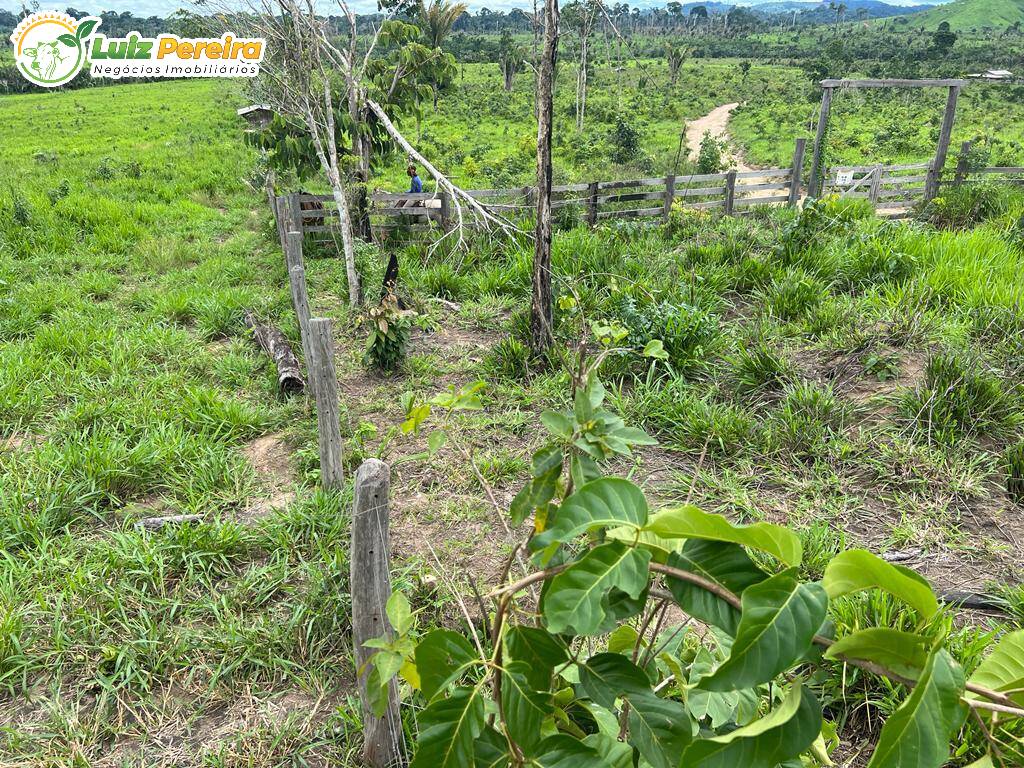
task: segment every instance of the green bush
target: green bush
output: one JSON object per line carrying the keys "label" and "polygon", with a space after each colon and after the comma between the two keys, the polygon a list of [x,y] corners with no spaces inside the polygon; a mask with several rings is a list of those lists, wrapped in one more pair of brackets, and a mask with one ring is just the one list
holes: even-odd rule
{"label": "green bush", "polygon": [[1015,198],[1013,190],[1007,185],[1001,185],[994,183],[966,183],[962,185],[946,187],[941,194],[921,206],[918,214],[920,218],[939,228],[946,229],[968,229],[979,223],[1001,216],[1009,211]]}
{"label": "green bush", "polygon": [[677,373],[691,371],[703,365],[714,348],[719,335],[718,318],[706,311],[684,303],[656,302],[647,298],[639,299],[629,295],[623,295],[614,306],[613,315],[629,333],[623,343],[628,344],[631,351],[626,355],[631,362],[638,362],[646,368],[648,361],[641,354],[650,341],[660,340],[668,356],[667,361]]}

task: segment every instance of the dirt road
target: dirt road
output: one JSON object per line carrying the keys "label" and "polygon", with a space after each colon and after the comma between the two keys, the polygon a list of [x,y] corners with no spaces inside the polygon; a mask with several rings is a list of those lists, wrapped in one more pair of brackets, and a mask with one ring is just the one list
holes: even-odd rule
{"label": "dirt road", "polygon": [[706,115],[689,122],[686,131],[686,143],[689,150],[691,159],[696,159],[702,138],[706,132],[710,132],[712,136],[722,144],[724,149],[723,154],[732,160],[726,167],[734,167],[739,171],[753,170],[743,160],[742,156],[731,144],[728,133],[728,123],[731,113],[740,104],[736,103],[731,103],[718,106]]}

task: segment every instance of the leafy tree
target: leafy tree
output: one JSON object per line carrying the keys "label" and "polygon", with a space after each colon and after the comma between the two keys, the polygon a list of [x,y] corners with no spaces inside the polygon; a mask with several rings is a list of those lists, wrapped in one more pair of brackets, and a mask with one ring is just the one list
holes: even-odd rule
{"label": "leafy tree", "polygon": [[682,65],[686,58],[687,52],[685,48],[669,41],[664,48],[669,70],[671,82],[674,85],[678,79],[678,75]]}
{"label": "leafy tree", "polygon": [[[1023,713],[1020,689],[1024,631],[1006,633],[969,679],[946,647],[952,623],[925,578],[863,550],[842,551],[830,559],[819,582],[804,579],[802,541],[792,530],[770,523],[737,524],[688,504],[653,510],[640,488],[624,478],[604,475],[607,464],[655,441],[604,407],[605,389],[583,359],[570,409],[540,415],[549,439],[533,454],[528,481],[510,503],[509,523],[516,528],[532,520],[531,533],[523,546],[533,569],[492,591],[489,632],[473,632],[473,640],[446,628],[420,633],[411,604],[398,592],[386,606],[393,632],[373,641],[366,699],[382,715],[391,681],[399,675],[423,702],[411,768],[471,766],[714,768],[832,765],[825,735],[835,731],[814,690],[826,678],[839,684],[871,673],[909,690],[881,728],[868,768],[940,768],[950,757],[950,746],[971,711],[992,743],[993,754],[975,765],[1011,764],[1005,750],[1020,754],[1011,731],[999,732]],[[884,592],[901,606],[907,621],[899,630],[885,626],[856,628],[837,638],[827,615],[831,601],[865,592]],[[481,408],[476,386],[407,405],[406,431],[417,430],[439,412],[444,422],[429,438],[432,453],[460,439],[448,426],[455,412]],[[664,620],[675,611],[688,618],[676,626]],[[654,361],[665,353],[654,342],[647,345]],[[709,628],[701,633],[687,628],[692,618]],[[618,335],[601,332],[601,344]]]}
{"label": "leafy tree", "polygon": [[[441,57],[443,45],[458,20],[466,11],[468,6],[463,2],[453,3],[448,0],[430,0],[429,4],[425,4],[421,1],[418,13],[418,21],[424,35],[426,46],[434,51],[436,56]],[[439,91],[448,81],[434,79],[428,82],[432,85],[434,106],[436,110]]]}
{"label": "leafy tree", "polygon": [[745,84],[746,81],[752,66],[750,61],[746,59],[740,61],[739,66],[742,80]]}
{"label": "leafy tree", "polygon": [[613,148],[611,158],[614,162],[622,164],[630,162],[638,157],[641,151],[641,135],[639,130],[622,115],[616,117],[616,124],[609,137]]}
{"label": "leafy tree", "polygon": [[702,138],[699,149],[697,161],[697,169],[700,174],[711,174],[721,172],[723,163],[721,147],[720,144],[710,132],[705,132]]}
{"label": "leafy tree", "polygon": [[499,67],[502,74],[505,91],[512,91],[514,76],[523,69],[525,62],[525,51],[514,40],[510,32],[506,30],[502,34],[499,44]]}
{"label": "leafy tree", "polygon": [[951,52],[958,38],[955,32],[952,31],[950,25],[947,21],[943,21],[939,25],[934,34],[932,40],[933,48],[939,55],[944,56]]}

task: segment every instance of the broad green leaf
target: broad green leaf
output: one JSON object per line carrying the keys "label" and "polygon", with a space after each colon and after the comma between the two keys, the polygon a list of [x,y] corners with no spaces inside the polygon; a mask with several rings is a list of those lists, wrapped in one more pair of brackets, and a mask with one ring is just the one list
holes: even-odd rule
{"label": "broad green leaf", "polygon": [[84,40],[89,35],[99,22],[95,20],[85,20],[80,23],[76,29],[76,37],[80,40]]}
{"label": "broad green leaf", "polygon": [[882,589],[911,606],[926,620],[932,618],[939,609],[938,602],[927,580],[911,570],[901,566],[889,563],[863,549],[847,551],[839,554],[826,567],[822,583],[830,599],[873,588]]}
{"label": "broad green leaf", "polygon": [[474,744],[484,727],[485,709],[480,689],[463,687],[454,689],[449,697],[436,699],[418,717],[419,733],[416,752],[409,768],[465,768],[474,762]]}
{"label": "broad green leaf", "polygon": [[617,698],[627,695],[653,695],[650,681],[645,673],[622,654],[607,652],[591,656],[580,668],[580,683],[589,698],[606,709],[612,709]]}
{"label": "broad green leaf", "polygon": [[503,717],[507,733],[526,755],[531,755],[542,737],[541,729],[544,720],[551,712],[550,695],[535,691],[528,681],[530,670],[529,665],[524,662],[517,661],[508,664],[505,668],[501,683],[501,696]]}
{"label": "broad green leaf", "polygon": [[633,427],[627,427],[623,426],[615,430],[613,434],[614,438],[624,441],[631,445],[657,445],[658,441],[649,435],[644,430]]}
{"label": "broad green leaf", "polygon": [[555,436],[565,440],[571,440],[573,433],[573,423],[571,419],[563,413],[552,411],[543,411],[540,417],[542,424]]}
{"label": "broad green leaf", "polygon": [[782,526],[763,522],[746,525],[733,524],[722,515],[706,513],[691,504],[678,507],[665,509],[653,515],[644,530],[666,539],[682,538],[701,539],[735,543],[770,554],[789,566],[798,565],[802,559],[802,543],[797,535]]}
{"label": "broad green leaf", "polygon": [[566,542],[592,528],[599,527],[615,527],[630,524],[638,528],[647,522],[648,507],[642,491],[634,484],[622,478],[601,478],[587,483],[578,489],[562,502],[554,519],[543,533],[537,535],[531,545],[535,549],[541,549],[554,542]]}
{"label": "broad green leaf", "polygon": [[810,647],[815,634],[825,619],[828,600],[823,588],[818,583],[799,583],[794,568],[747,588],[743,593],[741,617],[729,656],[712,675],[701,680],[700,688],[718,691],[746,688],[768,682],[800,660]]}
{"label": "broad green leaf", "polygon": [[950,755],[950,741],[963,723],[966,716],[966,708],[959,702],[964,688],[964,676],[959,664],[941,647],[931,654],[915,686],[907,698],[888,719],[882,730],[867,768],[939,768],[945,764]]}
{"label": "broad green leaf", "polygon": [[966,767],[967,768],[995,768],[991,754],[986,754]]}
{"label": "broad green leaf", "polygon": [[981,663],[970,677],[970,682],[982,686],[1005,693],[1019,705],[1024,707],[1024,629],[1005,634],[992,651]]}
{"label": "broad green leaf", "polygon": [[677,701],[661,698],[652,693],[628,695],[630,706],[628,718],[630,741],[654,768],[674,768],[679,764],[682,753],[691,742],[693,733],[692,722],[683,705]]}
{"label": "broad green leaf", "polygon": [[547,737],[538,747],[536,755],[527,761],[527,765],[536,766],[540,768],[610,768],[603,754],[593,747],[583,743],[575,738],[564,734]]}
{"label": "broad green leaf", "polygon": [[560,446],[551,444],[544,447],[535,452],[532,457],[531,464],[532,476],[536,478],[546,475],[556,468],[561,469],[563,462],[563,452]]}
{"label": "broad green leaf", "polygon": [[640,638],[639,634],[635,628],[628,624],[622,624],[618,626],[609,634],[607,646],[608,652],[618,654],[628,654],[632,652]]}
{"label": "broad green leaf", "polygon": [[588,734],[582,741],[584,744],[597,750],[603,757],[611,768],[633,768],[633,749],[627,744],[612,736],[602,733]]}
{"label": "broad green leaf", "polygon": [[567,569],[550,580],[542,601],[542,611],[548,630],[556,634],[571,631],[578,635],[594,634],[601,626],[607,611],[603,598],[612,587],[616,587],[632,597],[639,597],[647,585],[650,554],[644,550],[630,548],[619,542],[608,542],[592,549]]}
{"label": "broad green leaf", "polygon": [[648,589],[643,590],[637,597],[630,595],[613,586],[602,598],[601,605],[605,615],[595,634],[608,634],[623,622],[641,613],[647,604],[648,598]]}
{"label": "broad green leaf", "polygon": [[833,660],[852,659],[876,662],[900,676],[916,681],[927,661],[930,641],[923,636],[884,627],[873,627],[856,631],[834,642],[825,652],[825,658]]}
{"label": "broad green leaf", "polygon": [[547,632],[539,628],[517,625],[508,630],[505,636],[505,655],[509,662],[524,662],[528,670],[527,679],[533,688],[543,690],[549,687],[554,668],[567,660],[568,656],[565,646],[557,639]]}
{"label": "broad green leaf", "polygon": [[773,768],[782,762],[796,757],[811,746],[821,731],[822,720],[820,706],[813,694],[798,684],[791,689],[782,703],[763,718],[721,736],[694,741],[684,753],[681,765],[687,768]]}
{"label": "broad green leaf", "polygon": [[[740,596],[749,587],[766,579],[767,575],[756,566],[741,546],[726,542],[691,539],[686,542],[681,552],[670,553],[666,565],[698,575]],[[677,603],[685,612],[703,622],[714,625],[735,636],[740,617],[740,611],[710,591],[675,577],[666,577],[666,585]]]}
{"label": "broad green leaf", "polygon": [[64,33],[56,37],[60,42],[70,47],[77,48],[79,41],[76,37],[68,33]]}
{"label": "broad green leaf", "polygon": [[507,768],[511,761],[508,751],[508,741],[491,726],[486,726],[474,744],[474,768]]}
{"label": "broad green leaf", "polygon": [[385,610],[390,623],[395,632],[400,635],[406,635],[412,628],[414,620],[410,605],[405,595],[401,592],[396,591],[391,594],[386,604]]}
{"label": "broad green leaf", "polygon": [[437,453],[447,442],[447,435],[445,431],[440,429],[432,431],[428,437],[428,448],[430,453],[433,454]]}
{"label": "broad green leaf", "polygon": [[645,346],[642,352],[643,356],[661,360],[665,360],[669,359],[669,354],[665,351],[662,339],[651,339]]}
{"label": "broad green leaf", "polygon": [[579,488],[587,483],[600,478],[601,473],[595,460],[586,454],[577,453],[572,456],[570,467],[571,478],[573,482],[574,487]]}
{"label": "broad green leaf", "polygon": [[417,646],[414,654],[416,665],[421,681],[421,689],[425,697],[430,700],[441,690],[457,679],[476,663],[482,663],[474,648],[467,639],[460,634],[450,630],[434,630],[424,637]]}
{"label": "broad green leaf", "polygon": [[[510,506],[510,513],[512,525],[517,526],[521,525],[528,515],[538,508],[548,504],[554,497],[562,471],[561,456],[559,451],[559,462],[548,467],[547,462],[542,460],[540,468],[544,470],[538,475],[534,476],[514,498]],[[534,467],[538,469],[536,457]]]}

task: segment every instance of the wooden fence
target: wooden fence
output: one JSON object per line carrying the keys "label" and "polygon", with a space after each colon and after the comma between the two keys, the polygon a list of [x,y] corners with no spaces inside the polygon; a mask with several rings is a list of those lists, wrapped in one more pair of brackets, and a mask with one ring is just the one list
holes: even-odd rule
{"label": "wooden fence", "polygon": [[[674,204],[690,210],[717,210],[726,215],[741,215],[758,205],[796,205],[802,198],[801,174],[804,161],[805,139],[797,139],[791,167],[569,184],[552,187],[552,207],[557,217],[570,222],[584,221],[592,227],[611,220],[656,219],[667,221]],[[913,206],[926,198],[932,169],[930,162],[898,165],[837,166],[826,169],[822,193],[869,200],[883,216],[893,218],[908,216]],[[393,193],[373,192],[353,214],[363,232],[381,240],[398,235],[450,231],[454,223],[453,202],[446,193]],[[317,233],[330,236],[337,231],[337,210],[330,195],[297,193],[275,198],[275,212],[282,241],[289,221],[304,234]],[[535,209],[536,187],[466,190],[468,194],[495,213],[511,219],[529,218]],[[942,184],[962,184],[991,178],[1024,185],[1024,167],[967,168],[966,161],[970,147],[966,142],[954,174]]]}

